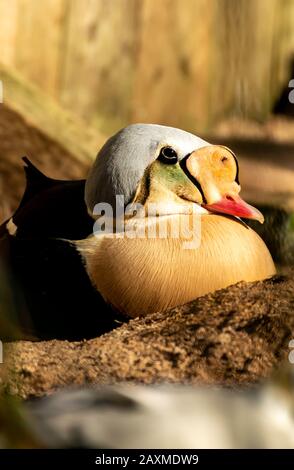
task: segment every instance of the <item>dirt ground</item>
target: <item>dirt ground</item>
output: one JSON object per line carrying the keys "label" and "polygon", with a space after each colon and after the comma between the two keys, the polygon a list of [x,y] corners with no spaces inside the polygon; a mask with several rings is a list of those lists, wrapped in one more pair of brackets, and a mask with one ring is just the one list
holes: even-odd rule
{"label": "dirt ground", "polygon": [[285,276],[277,276],[270,280],[254,283],[242,283],[198,299],[186,305],[161,313],[153,314],[145,318],[134,320],[99,338],[87,341],[71,343],[66,341],[30,342],[22,341],[6,345],[4,353],[8,359],[7,366],[7,376],[1,385],[11,394],[26,398],[44,395],[64,386],[92,383],[103,383],[130,382],[150,384],[164,382],[198,384],[217,384],[231,386],[252,384],[270,375],[275,367],[289,355],[289,341],[294,335],[294,271]]}

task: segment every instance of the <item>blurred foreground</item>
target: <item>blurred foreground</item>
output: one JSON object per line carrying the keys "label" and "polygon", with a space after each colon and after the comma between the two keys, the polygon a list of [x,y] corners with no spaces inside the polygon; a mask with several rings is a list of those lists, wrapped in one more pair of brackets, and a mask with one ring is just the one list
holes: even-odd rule
{"label": "blurred foreground", "polygon": [[[25,439],[25,430],[18,425],[19,437],[23,436],[22,446],[29,446],[30,442],[39,447],[60,448],[131,449],[197,449],[222,448],[235,449],[258,448],[269,449],[273,448],[294,449],[294,399],[293,366],[285,365],[283,369],[270,381],[250,391],[236,391],[213,388],[174,386],[165,386],[149,387],[137,386],[97,387],[62,391],[43,399],[27,403],[22,413],[23,422],[28,421],[31,427],[31,441]],[[3,431],[0,447],[10,445],[13,441],[3,440]]]}

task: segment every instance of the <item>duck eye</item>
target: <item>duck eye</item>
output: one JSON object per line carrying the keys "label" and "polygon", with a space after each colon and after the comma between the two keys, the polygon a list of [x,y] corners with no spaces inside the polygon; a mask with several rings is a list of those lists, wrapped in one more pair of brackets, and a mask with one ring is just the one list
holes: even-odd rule
{"label": "duck eye", "polygon": [[174,164],[178,162],[178,157],[177,153],[173,148],[169,147],[163,147],[161,150],[159,155],[158,158],[161,162],[168,164]]}
{"label": "duck eye", "polygon": [[226,162],[228,159],[228,157],[224,156],[221,158],[221,162]]}

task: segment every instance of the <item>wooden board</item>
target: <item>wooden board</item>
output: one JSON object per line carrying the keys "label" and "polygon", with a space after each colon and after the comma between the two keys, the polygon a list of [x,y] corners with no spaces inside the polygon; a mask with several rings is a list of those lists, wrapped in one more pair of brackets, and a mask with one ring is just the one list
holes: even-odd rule
{"label": "wooden board", "polygon": [[15,69],[54,98],[63,106],[108,134],[132,121],[155,122],[174,125],[200,132],[210,130],[220,118],[235,116],[263,120],[267,118],[277,97],[289,78],[289,66],[294,53],[294,0],[52,0],[0,0],[0,29],[1,61]]}
{"label": "wooden board", "polygon": [[16,73],[0,65],[0,75],[3,86],[4,104],[18,113],[30,124],[41,130],[49,137],[63,146],[79,160],[83,161],[89,164],[93,161],[99,149],[105,141],[105,137],[95,129],[90,126],[86,126],[82,120],[61,108],[57,103],[37,88],[27,82]]}

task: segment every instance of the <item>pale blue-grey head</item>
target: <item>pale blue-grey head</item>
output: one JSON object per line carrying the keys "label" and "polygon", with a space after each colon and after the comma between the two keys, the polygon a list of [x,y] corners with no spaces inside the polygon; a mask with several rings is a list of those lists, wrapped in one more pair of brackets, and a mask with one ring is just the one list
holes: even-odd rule
{"label": "pale blue-grey head", "polygon": [[104,202],[108,203],[115,207],[115,201],[116,195],[124,195],[125,205],[130,202],[147,167],[157,158],[162,146],[170,146],[176,150],[180,160],[193,151],[208,145],[206,141],[188,132],[175,128],[160,125],[150,124],[133,124],[121,130],[107,141],[99,152],[95,162],[87,178],[85,194],[85,200],[89,211],[92,212],[94,207],[97,203]]}

